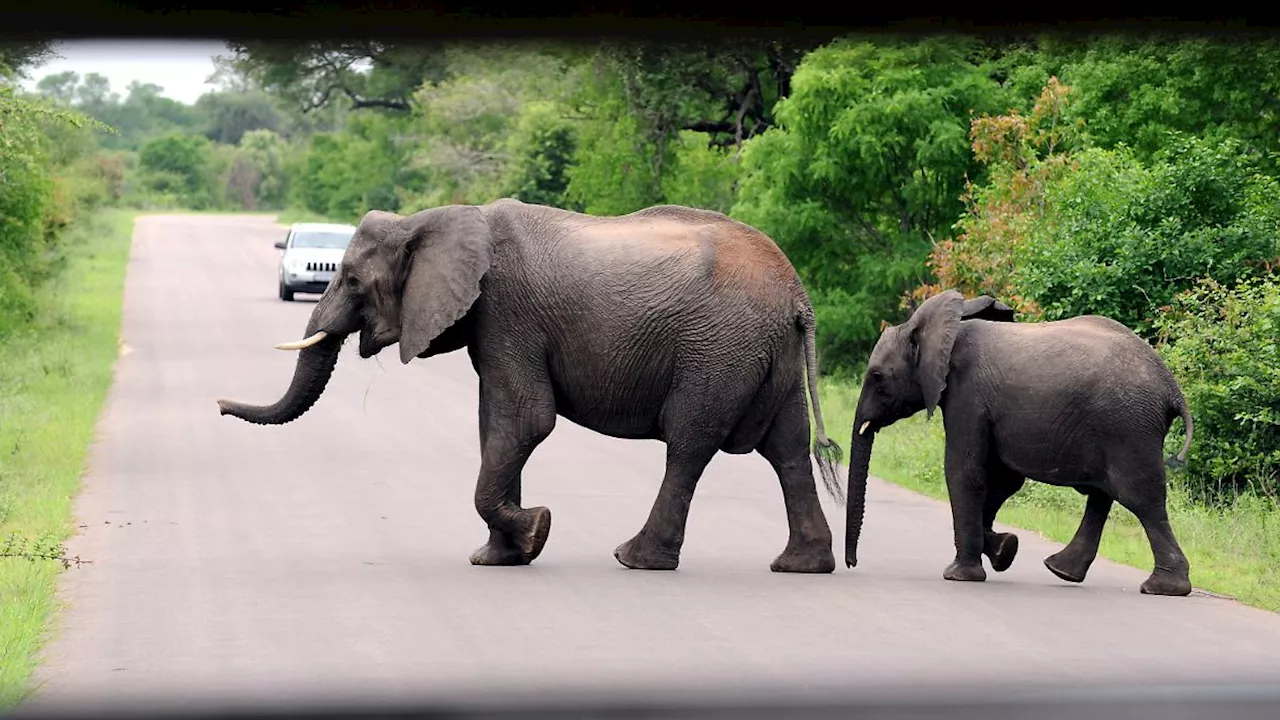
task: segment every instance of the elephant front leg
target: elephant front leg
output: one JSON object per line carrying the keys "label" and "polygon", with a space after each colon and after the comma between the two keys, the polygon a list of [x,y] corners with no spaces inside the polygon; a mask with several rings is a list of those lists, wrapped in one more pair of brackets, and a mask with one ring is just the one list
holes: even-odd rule
{"label": "elephant front leg", "polygon": [[480,413],[482,460],[475,496],[475,508],[491,530],[488,542],[473,553],[470,560],[473,565],[498,566],[527,565],[540,555],[549,536],[552,515],[547,507],[521,508],[521,472],[532,452],[550,434],[555,422],[554,408],[547,403],[502,404],[486,397],[483,381]]}
{"label": "elephant front leg", "polygon": [[989,558],[994,572],[1003,572],[1010,567],[1016,556],[1018,548],[1018,537],[1013,533],[999,533],[994,531],[993,527],[997,514],[1005,502],[1023,487],[1026,478],[1018,475],[1001,464],[997,463],[988,468],[988,484],[983,513],[984,539],[983,554]]}
{"label": "elephant front leg", "polygon": [[[488,497],[482,499],[481,492],[477,492],[476,507],[490,528],[489,540],[472,554],[470,560],[473,565],[484,565],[495,566],[528,564],[540,554],[549,536],[551,517],[549,508],[539,507],[526,509],[520,508],[520,480],[518,475],[509,485],[509,490],[504,501],[495,503]],[[478,489],[485,484],[483,480],[478,485]]]}
{"label": "elephant front leg", "polygon": [[986,573],[981,562],[985,544],[984,511],[987,492],[987,475],[985,467],[985,443],[980,440],[969,442],[961,438],[952,439],[952,429],[948,428],[945,461],[945,472],[952,516],[956,552],[955,559],[942,573],[945,580],[977,582],[985,581]]}

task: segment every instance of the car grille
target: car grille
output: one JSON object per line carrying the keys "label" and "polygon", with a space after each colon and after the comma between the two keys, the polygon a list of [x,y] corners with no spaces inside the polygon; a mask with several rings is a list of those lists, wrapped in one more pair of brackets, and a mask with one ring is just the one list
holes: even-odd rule
{"label": "car grille", "polygon": [[305,269],[312,272],[336,272],[338,263],[329,262],[307,262]]}

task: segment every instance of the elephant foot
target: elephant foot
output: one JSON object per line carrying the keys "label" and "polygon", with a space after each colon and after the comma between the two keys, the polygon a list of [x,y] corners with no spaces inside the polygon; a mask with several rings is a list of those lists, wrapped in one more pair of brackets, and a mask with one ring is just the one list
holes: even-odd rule
{"label": "elephant foot", "polygon": [[679,562],[679,549],[664,548],[649,540],[641,533],[616,548],[614,552],[615,558],[624,566],[630,569],[649,570],[675,570]]}
{"label": "elephant foot", "polygon": [[1139,587],[1142,594],[1172,596],[1185,596],[1190,594],[1192,586],[1188,578],[1166,572],[1156,571]]}
{"label": "elephant foot", "polygon": [[815,542],[804,544],[791,544],[771,563],[770,568],[773,572],[808,573],[833,573],[835,568],[835,559],[831,546],[830,539],[825,545]]}
{"label": "elephant foot", "polygon": [[1018,537],[1012,533],[991,533],[991,540],[986,549],[986,553],[992,564],[992,569],[996,572],[1003,572],[1010,567],[1016,556],[1018,549]]}
{"label": "elephant foot", "polygon": [[958,560],[953,562],[943,571],[943,578],[950,581],[971,582],[982,582],[986,580],[986,573],[980,562],[973,564],[961,564]]}
{"label": "elephant foot", "polygon": [[521,512],[527,528],[512,542],[510,535],[497,531],[491,531],[490,541],[474,552],[470,559],[472,565],[493,566],[504,566],[527,565],[539,556],[548,540],[551,522],[551,515],[549,509],[544,507],[535,507]]}
{"label": "elephant foot", "polygon": [[1075,583],[1082,583],[1086,576],[1091,561],[1083,561],[1069,552],[1070,547],[1044,559],[1044,564],[1054,575],[1065,581]]}

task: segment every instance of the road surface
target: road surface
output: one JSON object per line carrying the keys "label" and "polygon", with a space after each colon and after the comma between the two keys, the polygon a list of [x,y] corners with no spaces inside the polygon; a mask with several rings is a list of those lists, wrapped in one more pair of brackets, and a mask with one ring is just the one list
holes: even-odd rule
{"label": "road surface", "polygon": [[[122,353],[76,510],[80,530],[70,550],[93,563],[64,573],[61,592],[66,602],[25,710],[102,707],[104,703],[406,700],[436,694],[614,690],[652,698],[702,691],[821,695],[839,690],[952,687],[981,694],[997,687],[1139,682],[1172,684],[1280,680],[1280,617],[1202,594],[1177,599],[1139,595],[1146,572],[1098,560],[1083,586],[1057,581],[1040,562],[1059,547],[1025,531],[1015,566],[981,584],[955,584],[940,579],[953,550],[947,505],[872,480],[859,568],[816,576],[772,574],[767,567],[788,539],[780,488],[760,456],[717,456],[697,489],[680,568],[668,573],[625,570],[611,554],[643,524],[661,480],[663,445],[606,438],[562,420],[525,469],[524,503],[552,508],[550,542],[534,565],[516,568],[473,568],[467,556],[488,537],[472,501],[478,461],[475,376],[463,352],[402,366],[394,352],[362,361],[348,342],[326,393],[309,413],[290,425],[263,428],[217,414],[216,397],[267,403],[285,391],[296,356],[271,347],[300,337],[315,296],[286,304],[276,297],[276,264],[284,229],[259,216],[146,216],[138,221],[126,286]],[[822,496],[836,538],[843,536],[843,513]],[[850,428],[830,429],[847,449]]]}

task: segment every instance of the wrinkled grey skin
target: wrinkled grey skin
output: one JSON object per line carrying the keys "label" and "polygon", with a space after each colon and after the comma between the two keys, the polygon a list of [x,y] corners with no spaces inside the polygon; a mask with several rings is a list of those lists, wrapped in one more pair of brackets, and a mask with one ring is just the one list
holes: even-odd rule
{"label": "wrinkled grey skin", "polygon": [[946,441],[945,472],[953,517],[956,557],[942,575],[950,581],[985,581],[981,555],[986,554],[997,572],[1009,568],[1017,551],[1017,537],[991,530],[998,510],[1028,479],[1074,488],[1087,498],[1084,516],[1069,545],[1043,562],[1062,580],[1081,583],[1096,555],[1104,524],[1114,500],[1136,514],[1149,538],[1156,567],[1141,587],[1142,593],[1179,596],[1190,594],[1189,564],[1175,538],[1167,517],[1163,441],[1176,417],[1185,421],[1185,444],[1179,454],[1166,462],[1174,467],[1183,463],[1193,435],[1192,418],[1177,382],[1151,346],[1117,321],[1095,315],[1052,322],[1014,324],[1011,309],[986,296],[967,300],[954,289],[927,299],[904,324],[887,328],[871,354],[855,418],[850,459],[846,565],[855,566],[869,458],[875,433],[922,410],[942,410]]}
{"label": "wrinkled grey skin", "polygon": [[401,362],[466,349],[480,379],[479,412],[482,457],[474,507],[490,529],[489,541],[470,558],[476,565],[524,565],[541,554],[551,526],[547,507],[521,508],[521,470],[535,448],[552,432],[558,416],[611,437],[664,440],[667,452],[666,471],[646,524],[614,553],[619,563],[633,569],[676,569],[692,497],[703,470],[718,450],[737,455],[758,451],[779,474],[791,537],[770,568],[776,572],[833,572],[832,535],[818,500],[809,453],[810,430],[804,383],[808,380],[818,438],[813,448],[829,492],[843,500],[835,468],[841,450],[826,437],[818,404],[813,313],[808,296],[789,261],[767,236],[722,214],[673,206],[654,207],[622,217],[596,217],[505,199],[483,206],[449,205],[403,216],[373,210],[363,218],[335,277],[311,313],[304,337],[322,330],[329,336],[300,353],[292,382],[279,402],[259,407],[219,399],[220,412],[261,424],[285,424],[304,414],[321,395],[347,335],[359,332],[359,355],[365,359],[398,342]]}

